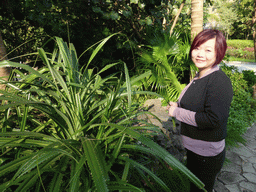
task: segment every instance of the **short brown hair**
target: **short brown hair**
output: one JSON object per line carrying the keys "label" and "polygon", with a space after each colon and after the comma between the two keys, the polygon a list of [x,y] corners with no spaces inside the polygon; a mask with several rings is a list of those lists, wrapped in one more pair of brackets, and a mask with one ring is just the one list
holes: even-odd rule
{"label": "short brown hair", "polygon": [[206,29],[202,31],[195,37],[191,46],[189,54],[190,58],[191,58],[191,51],[198,47],[202,44],[211,39],[216,39],[215,47],[216,59],[215,63],[212,65],[214,66],[220,63],[224,57],[226,52],[227,46],[226,40],[222,32],[221,32],[217,30],[210,29]]}

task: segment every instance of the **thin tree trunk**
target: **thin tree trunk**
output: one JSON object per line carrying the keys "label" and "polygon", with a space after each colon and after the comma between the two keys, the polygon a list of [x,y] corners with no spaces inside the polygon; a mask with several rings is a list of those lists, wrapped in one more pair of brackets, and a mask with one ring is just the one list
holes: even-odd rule
{"label": "thin tree trunk", "polygon": [[164,17],[163,19],[162,26],[165,31],[167,26],[167,19],[165,18],[169,16],[170,12],[170,8],[167,6],[170,1],[171,0],[168,0],[166,3],[167,10],[166,13],[167,11],[166,17]]}
{"label": "thin tree trunk", "polygon": [[[256,0],[254,2],[254,12],[252,20],[253,35],[254,45],[254,50],[255,62],[256,60],[256,28],[255,30],[256,26]],[[253,98],[256,99],[256,83],[253,87],[254,91],[253,92]]]}
{"label": "thin tree trunk", "polygon": [[[8,59],[7,58],[6,50],[5,48],[1,34],[0,35],[0,61]],[[10,74],[10,68],[8,67],[1,67],[0,70],[0,79],[8,80],[8,78]],[[0,83],[0,88],[1,90],[5,89],[6,86],[5,85]]]}
{"label": "thin tree trunk", "polygon": [[179,16],[183,8],[186,1],[187,0],[183,0],[183,2],[181,4],[177,14],[171,28],[170,33],[170,37],[176,24]]}
{"label": "thin tree trunk", "polygon": [[256,0],[254,2],[254,12],[252,20],[253,35],[254,45],[254,50],[255,62],[256,60]]}
{"label": "thin tree trunk", "polygon": [[191,42],[192,42],[194,38],[197,34],[203,30],[203,0],[192,0],[191,3]]}

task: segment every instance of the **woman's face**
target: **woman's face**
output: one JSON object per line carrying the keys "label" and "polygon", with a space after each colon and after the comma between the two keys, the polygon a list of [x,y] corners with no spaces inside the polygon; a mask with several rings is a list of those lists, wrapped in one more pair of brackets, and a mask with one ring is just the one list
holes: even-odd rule
{"label": "woman's face", "polygon": [[209,40],[192,50],[191,54],[192,58],[192,60],[198,69],[202,76],[206,71],[207,71],[211,69],[212,65],[214,64],[216,60],[216,56],[215,47],[216,40],[215,38]]}

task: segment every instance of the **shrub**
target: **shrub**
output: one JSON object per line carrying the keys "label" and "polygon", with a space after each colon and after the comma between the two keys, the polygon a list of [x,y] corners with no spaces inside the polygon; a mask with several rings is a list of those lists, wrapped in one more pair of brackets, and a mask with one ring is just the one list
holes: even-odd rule
{"label": "shrub", "polygon": [[232,66],[230,67],[224,64],[221,68],[227,75],[231,80],[234,94],[233,95],[233,99],[231,103],[230,111],[227,126],[227,130],[228,134],[226,140],[227,147],[228,146],[233,146],[238,142],[245,142],[242,137],[242,135],[246,132],[248,127],[254,122],[256,117],[255,114],[256,110],[255,106],[256,102],[252,97],[252,96],[248,90],[248,87],[247,82],[244,78],[244,77],[243,73],[239,73],[237,67]]}
{"label": "shrub", "polygon": [[237,58],[250,59],[254,59],[254,52],[246,51],[248,50],[236,49],[227,49],[226,54],[227,55],[232,56]]}
{"label": "shrub", "polygon": [[253,48],[254,47],[254,43],[253,40],[227,40],[227,46],[237,49],[243,49],[249,47]]}
{"label": "shrub", "polygon": [[254,86],[256,83],[256,76],[254,71],[252,70],[244,70],[242,71],[243,75],[243,78],[247,81],[247,85],[250,87]]}
{"label": "shrub", "polygon": [[[98,72],[87,67],[97,53],[112,35],[100,42],[91,55],[85,68],[79,69],[79,61],[74,46],[63,42],[61,38],[56,38],[57,45],[55,50],[50,54],[46,53],[41,47],[38,51],[38,55],[46,66],[37,71],[26,65],[9,61],[0,61],[0,67],[10,66],[18,68],[14,71],[19,74],[20,81],[10,81],[6,83],[10,90],[5,91],[1,90],[0,100],[5,101],[5,105],[0,105],[0,111],[4,116],[0,121],[1,130],[0,137],[1,153],[0,162],[0,191],[128,191],[144,191],[145,184],[152,191],[178,191],[169,187],[174,185],[168,185],[146,165],[157,160],[162,165],[167,165],[173,170],[167,169],[162,170],[182,179],[179,184],[182,185],[184,175],[202,189],[203,184],[182,164],[167,151],[155,143],[147,134],[143,134],[141,130],[148,131],[153,134],[160,133],[158,127],[142,122],[144,126],[138,126],[138,122],[135,117],[141,114],[137,108],[137,104],[133,102],[133,94],[138,94],[132,85],[148,75],[142,74],[134,78],[129,77],[128,69],[124,63],[124,71],[121,75],[113,74],[102,78],[101,73],[111,70],[115,64],[109,64]],[[5,122],[12,120],[13,116],[18,117],[16,128]],[[27,126],[29,121],[33,126]],[[167,180],[171,183],[177,180]],[[139,94],[145,94],[141,90]]]}

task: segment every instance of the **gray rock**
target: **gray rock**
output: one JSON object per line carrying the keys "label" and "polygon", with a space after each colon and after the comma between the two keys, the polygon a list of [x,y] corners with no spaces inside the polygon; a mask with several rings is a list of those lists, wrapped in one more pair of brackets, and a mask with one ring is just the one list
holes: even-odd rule
{"label": "gray rock", "polygon": [[255,170],[252,164],[253,163],[245,162],[242,164],[243,173],[255,173]]}
{"label": "gray rock", "polygon": [[248,158],[248,161],[254,164],[256,164],[256,156]]}
{"label": "gray rock", "polygon": [[255,139],[255,132],[254,128],[255,130],[254,126],[256,125],[253,125],[249,128],[248,129],[244,135],[243,134],[244,139],[245,137],[247,141],[248,139],[251,140]]}
{"label": "gray rock", "polygon": [[234,148],[233,147],[233,152],[234,152],[241,156],[248,158],[249,157],[253,157],[255,154],[252,153],[251,150],[250,151],[247,147],[243,146],[242,147]]}
{"label": "gray rock", "polygon": [[156,142],[163,147],[168,151],[175,157],[182,162],[183,162],[186,157],[186,151],[182,143],[180,133],[180,122],[175,121],[174,123],[172,119],[168,114],[165,106],[162,106],[161,100],[159,99],[151,99],[146,101],[145,100],[144,106],[147,110],[149,112],[153,114],[151,115],[146,115],[138,117],[138,119],[147,121],[148,122],[157,126],[161,129],[165,136],[161,134],[157,135],[155,138]]}
{"label": "gray rock", "polygon": [[241,166],[236,164],[232,162],[228,163],[227,163],[223,166],[222,171],[231,172],[237,173],[241,173],[242,171],[242,167]]}
{"label": "gray rock", "polygon": [[225,187],[231,192],[240,192],[239,186],[237,184],[233,184],[231,185],[226,185]]}
{"label": "gray rock", "polygon": [[222,182],[221,182],[217,180],[214,185],[214,190],[217,192],[229,192],[229,191]]}
{"label": "gray rock", "polygon": [[256,170],[256,164],[253,164],[254,169]]}
{"label": "gray rock", "polygon": [[232,162],[238,165],[242,165],[242,160],[239,155],[230,150],[227,150],[226,153],[226,157],[229,162]]}
{"label": "gray rock", "polygon": [[256,174],[250,173],[244,173],[243,175],[248,181],[253,183],[256,184]]}
{"label": "gray rock", "polygon": [[246,181],[242,181],[239,185],[240,185],[240,187],[244,189],[249,190],[252,192],[255,192],[256,190],[256,184],[251,183]]}
{"label": "gray rock", "polygon": [[244,180],[245,180],[245,178],[241,176],[241,175],[237,173],[227,172],[221,172],[221,173],[218,177],[218,179],[226,185],[229,185],[238,183]]}

